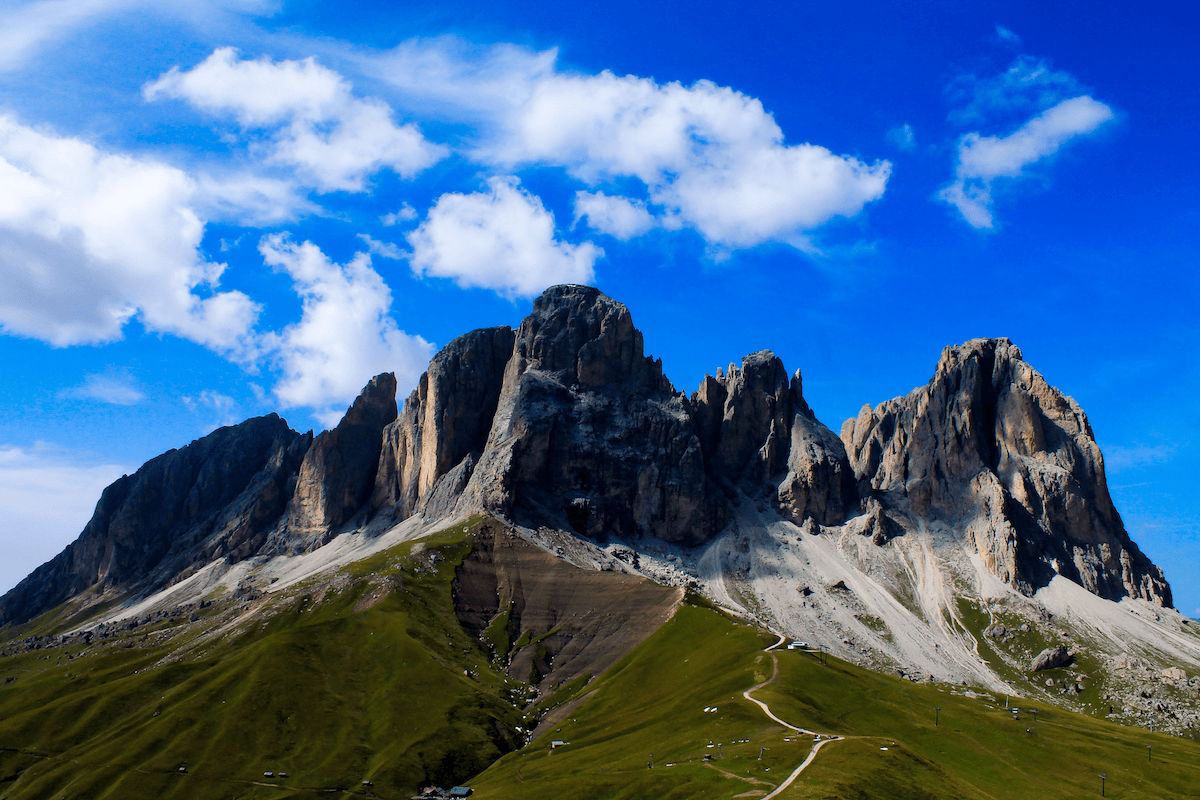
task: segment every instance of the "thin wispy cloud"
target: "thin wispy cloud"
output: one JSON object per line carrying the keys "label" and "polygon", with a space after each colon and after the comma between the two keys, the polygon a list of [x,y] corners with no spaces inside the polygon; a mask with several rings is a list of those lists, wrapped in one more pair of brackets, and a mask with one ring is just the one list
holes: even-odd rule
{"label": "thin wispy cloud", "polygon": [[132,467],[101,459],[81,457],[77,450],[40,442],[28,447],[0,444],[0,508],[5,509],[0,524],[0,551],[5,555],[0,561],[0,592],[6,591],[37,566],[53,557],[77,536],[89,519],[104,488],[123,474],[134,471]]}
{"label": "thin wispy cloud", "polygon": [[1049,160],[1070,142],[1093,133],[1117,116],[1112,108],[1086,94],[1076,94],[1081,88],[1072,75],[1050,69],[1046,62],[1021,55],[1004,73],[987,79],[965,76],[952,83],[949,93],[966,102],[950,113],[950,120],[959,124],[978,124],[1024,116],[1031,109],[1039,110],[1005,134],[986,134],[978,130],[963,134],[957,141],[954,180],[937,191],[936,198],[956,208],[963,220],[976,229],[991,231],[995,226],[994,206],[997,190],[1009,188],[1028,174],[1029,167]]}
{"label": "thin wispy cloud", "polygon": [[1162,443],[1154,445],[1109,446],[1103,450],[1106,469],[1109,473],[1118,473],[1148,466],[1166,463],[1172,459],[1176,452],[1176,448],[1173,444]]}
{"label": "thin wispy cloud", "polygon": [[128,372],[111,369],[102,373],[87,375],[81,384],[62,390],[59,394],[60,399],[77,399],[125,406],[134,405],[145,399],[145,394],[139,387],[137,382]]}
{"label": "thin wispy cloud", "polygon": [[997,41],[1018,48],[1021,44],[1021,38],[1010,29],[1002,25],[997,24],[995,27],[995,34]]}
{"label": "thin wispy cloud", "polygon": [[905,151],[909,151],[913,150],[917,147],[915,132],[912,126],[908,123],[891,128],[888,132],[887,139],[900,150]]}

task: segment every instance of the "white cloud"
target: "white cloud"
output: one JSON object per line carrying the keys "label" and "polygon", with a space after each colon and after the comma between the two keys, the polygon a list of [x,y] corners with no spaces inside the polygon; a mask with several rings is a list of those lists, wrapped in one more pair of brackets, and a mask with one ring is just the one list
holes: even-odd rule
{"label": "white cloud", "polygon": [[906,123],[902,125],[894,127],[888,131],[887,139],[902,151],[910,151],[916,148],[915,132],[911,125]]}
{"label": "white cloud", "polygon": [[1107,471],[1113,474],[1150,465],[1165,463],[1175,455],[1175,447],[1168,444],[1153,445],[1113,446],[1104,448],[1104,460]]}
{"label": "white cloud", "polygon": [[536,52],[517,45],[503,43],[481,47],[453,36],[409,40],[382,54],[340,48],[332,55],[356,65],[363,73],[388,84],[397,102],[430,117],[482,126],[503,124],[527,101],[538,84],[555,75],[556,49]]}
{"label": "white cloud", "polygon": [[367,246],[370,253],[394,260],[399,260],[406,257],[405,252],[399,247],[393,243],[385,242],[377,240],[365,233],[361,233],[357,235]]}
{"label": "white cloud", "polygon": [[416,219],[418,215],[415,209],[409,203],[405,202],[398,211],[386,214],[380,217],[381,223],[385,226],[394,226],[406,222],[412,221]]}
{"label": "white cloud", "polygon": [[378,99],[354,97],[349,83],[339,74],[318,64],[312,57],[299,61],[239,60],[233,47],[216,49],[204,62],[185,72],[175,68],[143,88],[147,101],[162,97],[183,99],[200,109],[213,114],[232,113],[244,129],[273,129],[269,160],[296,168],[298,175],[322,191],[363,191],[365,178],[385,167],[408,179],[445,157],[448,149],[428,141],[413,124],[395,125],[390,107]]}
{"label": "white cloud", "polygon": [[643,234],[655,227],[656,222],[653,216],[647,209],[645,203],[618,196],[609,196],[601,192],[592,193],[581,191],[576,193],[574,206],[576,223],[585,218],[591,228],[624,241]]}
{"label": "white cloud", "polygon": [[267,264],[288,274],[303,302],[302,319],[277,334],[268,334],[267,343],[284,373],[273,392],[285,408],[301,406],[317,409],[316,417],[327,426],[333,426],[370,378],[383,371],[395,371],[401,390],[414,384],[432,356],[432,345],[420,337],[404,334],[390,316],[391,292],[378,273],[372,268],[369,254],[359,253],[343,266],[332,262],[311,241],[297,245],[284,235],[265,236],[258,246]]}
{"label": "white cloud", "polygon": [[948,115],[951,122],[960,125],[976,125],[998,118],[1007,119],[1015,114],[1024,115],[1044,110],[1066,99],[1087,93],[1077,80],[1067,72],[1053,70],[1047,61],[1026,55],[1019,55],[1005,72],[988,78],[980,78],[973,74],[962,75],[951,82],[946,91],[955,106]]}
{"label": "white cloud", "polygon": [[216,415],[216,421],[206,424],[201,432],[206,435],[221,427],[238,424],[245,418],[238,403],[233,397],[214,390],[202,390],[197,397],[184,396],[182,400],[189,409],[203,409]]}
{"label": "white cloud", "polygon": [[997,24],[995,28],[996,39],[1000,42],[1015,46],[1020,46],[1021,40],[1019,36],[1007,27]]}
{"label": "white cloud", "polygon": [[0,551],[5,555],[0,561],[0,594],[13,586],[39,565],[50,559],[76,538],[88,521],[104,488],[123,474],[133,471],[127,466],[80,459],[75,450],[39,443],[29,449],[0,444],[0,508],[5,509],[0,521]]}
{"label": "white cloud", "polygon": [[300,214],[318,214],[322,210],[309,200],[294,182],[248,172],[219,174],[201,174],[196,177],[197,189],[194,205],[212,219],[219,219],[249,226],[272,225],[295,218]]}
{"label": "white cloud", "polygon": [[80,140],[37,131],[0,116],[0,330],[61,346],[121,339],[123,326],[136,314],[146,329],[178,335],[224,353],[236,353],[246,346],[245,338],[258,315],[258,306],[239,291],[215,291],[225,265],[208,262],[199,250],[204,224],[192,207],[196,185],[183,171],[152,161],[105,153]]}
{"label": "white cloud", "polygon": [[992,190],[994,181],[999,178],[1018,179],[1026,167],[1055,153],[1071,139],[1092,132],[1115,117],[1112,109],[1088,96],[1080,96],[1062,102],[1034,117],[1006,137],[981,136],[978,132],[967,133],[959,141],[956,180],[939,192],[938,197],[957,208],[969,224],[976,228],[992,228],[994,223],[992,212]]}
{"label": "white cloud", "polygon": [[82,384],[66,389],[59,393],[59,397],[91,400],[118,405],[133,405],[145,398],[145,394],[138,388],[136,380],[124,370],[108,370],[102,373],[87,375]]}
{"label": "white cloud", "polygon": [[227,11],[234,14],[270,12],[279,5],[278,0],[35,0],[31,2],[7,1],[0,22],[0,72],[20,68],[45,45],[63,40],[74,32],[91,26],[101,20],[132,12],[143,16],[148,13],[211,24],[215,17],[223,17]]}
{"label": "white cloud", "polygon": [[409,261],[416,275],[452,278],[460,287],[492,289],[508,297],[534,295],[551,285],[562,283],[589,283],[594,277],[593,264],[604,252],[590,242],[574,245],[556,240],[553,214],[546,210],[539,199],[523,190],[515,178],[491,178],[486,191],[469,194],[448,193],[441,196],[418,228],[406,236],[413,251]]}
{"label": "white cloud", "polygon": [[664,207],[667,217],[697,229],[713,246],[724,249],[750,247],[768,241],[803,242],[805,233],[838,216],[855,216],[865,204],[882,196],[892,166],[884,160],[870,165],[813,144],[786,145],[780,128],[758,100],[704,80],[687,88],[677,83],[660,85],[651,80],[632,76],[620,78],[607,71],[594,76],[556,76],[541,80],[511,119],[499,141],[480,148],[479,157],[503,165],[540,164],[564,166],[571,175],[589,183],[632,175],[648,187],[650,202]]}

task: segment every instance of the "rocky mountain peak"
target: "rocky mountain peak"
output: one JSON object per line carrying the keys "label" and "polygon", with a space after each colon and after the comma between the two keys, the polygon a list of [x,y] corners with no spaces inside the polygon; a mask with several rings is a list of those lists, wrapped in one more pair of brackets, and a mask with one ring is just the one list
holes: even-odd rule
{"label": "rocky mountain peak", "polygon": [[1130,540],[1108,493],[1101,455],[1086,417],[1076,402],[1054,388],[1022,358],[1021,351],[1006,339],[978,339],[944,349],[931,382],[901,397],[862,411],[842,426],[842,438],[863,495],[910,519],[938,519],[963,527],[990,572],[1027,594],[1047,584],[1054,574],[1063,574],[1096,594],[1113,600],[1127,594],[1170,606],[1170,591],[1161,573]]}
{"label": "rocky mountain peak", "polygon": [[132,475],[123,476],[104,490],[92,517],[77,539],[0,599],[0,623],[23,622],[89,589],[96,603],[118,593],[155,590],[221,557],[236,561],[257,553],[286,507],[302,459],[312,440],[312,435],[295,433],[276,413],[217,430],[177,450],[171,450],[147,462]]}
{"label": "rocky mountain peak", "polygon": [[645,358],[642,333],[634,327],[628,308],[592,287],[575,285],[563,285],[549,288],[534,301],[531,314],[524,320],[517,333],[512,368],[517,375],[531,369],[546,373],[563,386],[585,388],[616,384],[653,391],[674,391],[663,382],[661,362]]}
{"label": "rocky mountain peak", "polygon": [[690,398],[675,391],[658,360],[647,356],[628,308],[589,286],[555,286],[542,293],[519,328],[485,328],[457,337],[436,355],[399,411],[395,376],[387,372],[370,380],[338,425],[314,438],[296,433],[274,415],[222,430],[154,460],[108,487],[81,538],[0,601],[0,620],[27,618],[92,587],[154,587],[220,559],[311,551],[350,528],[383,527],[419,514],[432,521],[483,513],[528,527],[572,531],[596,542],[653,538],[689,547],[721,536],[738,505],[781,516],[814,533],[843,526],[860,546],[880,545],[933,524],[963,541],[960,550],[976,552],[989,572],[1029,595],[1060,573],[1106,599],[1131,596],[1170,606],[1170,590],[1163,576],[1130,539],[1108,493],[1102,458],[1087,419],[1075,401],[1050,386],[1008,339],[976,339],[944,349],[930,382],[904,396],[864,409],[836,435],[820,422],[804,399],[801,372],[790,375],[771,350],[760,350],[704,379]]}

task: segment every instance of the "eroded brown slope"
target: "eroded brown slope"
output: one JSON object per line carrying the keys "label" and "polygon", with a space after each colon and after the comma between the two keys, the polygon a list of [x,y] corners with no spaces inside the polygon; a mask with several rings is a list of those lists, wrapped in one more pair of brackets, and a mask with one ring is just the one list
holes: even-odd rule
{"label": "eroded brown slope", "polygon": [[456,612],[466,628],[478,636],[498,642],[497,656],[505,660],[510,676],[536,684],[542,694],[581,675],[599,675],[618,662],[670,618],[683,596],[683,589],[658,585],[644,578],[624,574],[582,570],[525,541],[512,528],[491,519],[478,527],[473,550],[463,563],[453,584]]}

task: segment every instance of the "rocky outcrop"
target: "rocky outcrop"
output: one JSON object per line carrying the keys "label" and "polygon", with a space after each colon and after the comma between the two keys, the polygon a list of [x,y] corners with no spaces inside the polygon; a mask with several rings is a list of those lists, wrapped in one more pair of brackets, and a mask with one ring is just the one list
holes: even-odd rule
{"label": "rocky outcrop", "polygon": [[505,367],[512,355],[515,335],[510,327],[480,329],[456,338],[434,357],[397,419],[385,428],[371,505],[375,509],[386,509],[394,518],[403,519],[417,512],[421,501],[431,498],[437,481],[457,469],[457,473],[446,483],[448,488],[457,487],[460,494],[463,473],[468,476],[486,443],[503,384]]}
{"label": "rocky outcrop", "polygon": [[1006,339],[979,339],[945,349],[930,384],[873,408],[868,406],[843,426],[842,437],[862,494],[915,519],[939,519],[962,527],[987,568],[1001,580],[1028,594],[1047,584],[1056,572],[1076,581],[1095,594],[1114,600],[1128,595],[1169,606],[1172,598],[1164,577],[1130,539],[1108,493],[1101,454],[1082,408],[1052,387],[1022,359],[1021,351]]}
{"label": "rocky outcrop", "polygon": [[566,527],[601,541],[613,536],[655,535],[669,542],[698,543],[710,538],[725,523],[725,502],[706,477],[702,450],[686,402],[663,375],[660,361],[644,356],[642,339],[626,307],[588,286],[557,286],[540,296],[517,332],[487,443],[466,487],[460,507],[481,510],[534,525],[547,524]]}
{"label": "rocky outcrop", "polygon": [[368,502],[374,488],[382,447],[384,429],[398,417],[395,398],[397,383],[393,373],[385,373],[372,378],[335,428],[322,432],[312,443],[299,470],[295,491],[289,504],[285,529],[273,539],[271,550],[275,552],[306,552],[324,544],[337,528]]}
{"label": "rocky outcrop", "polygon": [[302,458],[313,436],[294,432],[278,415],[272,414],[218,430],[178,450],[172,450],[149,461],[134,474],[121,477],[103,492],[94,514],[77,540],[0,599],[0,623],[25,621],[95,586],[98,595],[109,589],[148,591],[160,588],[197,567],[224,556],[236,560],[256,553],[287,505]]}
{"label": "rocky outcrop", "polygon": [[716,377],[707,376],[691,398],[691,408],[710,475],[732,499],[738,489],[752,496],[770,492],[780,511],[798,524],[810,518],[824,525],[839,525],[856,499],[853,474],[840,438],[818,421],[803,397],[801,373],[797,371],[789,382],[783,362],[768,349],[745,357],[740,366],[731,364],[726,372],[718,371]]}
{"label": "rocky outcrop", "polygon": [[1065,646],[1059,646],[1052,648],[1046,648],[1031,660],[1030,671],[1035,672],[1058,668],[1069,665],[1074,659]]}

